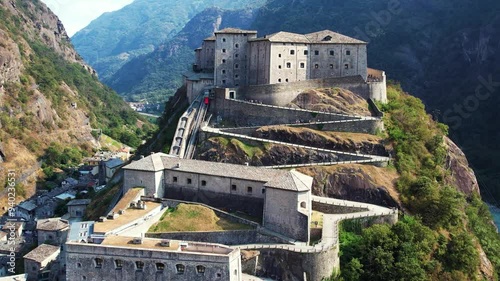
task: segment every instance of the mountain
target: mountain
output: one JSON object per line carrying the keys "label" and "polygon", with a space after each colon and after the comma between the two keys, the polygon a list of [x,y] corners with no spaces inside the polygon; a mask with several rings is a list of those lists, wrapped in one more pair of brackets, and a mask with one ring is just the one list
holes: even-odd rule
{"label": "mountain", "polygon": [[248,6],[257,7],[263,4],[266,0],[191,0],[175,1],[153,0],[137,0],[117,11],[104,14],[92,22],[86,27],[74,35],[71,39],[76,49],[88,63],[96,69],[100,77],[105,81],[112,75],[124,64],[135,57],[152,52],[156,46],[175,36],[191,18],[203,10],[210,7],[222,7],[226,9],[234,9]]}
{"label": "mountain", "polygon": [[214,31],[227,27],[234,26],[238,26],[242,28],[248,27],[253,21],[255,17],[255,10],[250,9],[231,11],[215,8],[208,8],[194,17],[186,24],[182,30],[171,39],[157,46],[154,51],[148,54],[132,59],[121,67],[117,72],[107,79],[105,79],[105,83],[114,89],[127,99],[136,100],[146,99],[157,101],[164,101],[167,97],[172,96],[176,89],[181,86],[182,80],[182,73],[187,71],[190,68],[193,61],[193,50],[198,47],[205,38],[211,36]]}
{"label": "mountain", "polygon": [[[0,169],[5,172],[0,173],[0,181],[6,183],[7,170],[15,173],[17,199],[31,196],[35,189],[36,180],[43,180],[47,173],[60,168],[66,168],[80,164],[82,157],[93,152],[97,145],[93,131],[100,130],[117,140],[132,146],[138,146],[143,138],[155,128],[132,111],[124,101],[113,91],[99,82],[93,69],[84,63],[72,46],[63,26],[56,16],[40,1],[18,1],[0,0]],[[6,207],[7,189],[0,190],[0,202]]]}

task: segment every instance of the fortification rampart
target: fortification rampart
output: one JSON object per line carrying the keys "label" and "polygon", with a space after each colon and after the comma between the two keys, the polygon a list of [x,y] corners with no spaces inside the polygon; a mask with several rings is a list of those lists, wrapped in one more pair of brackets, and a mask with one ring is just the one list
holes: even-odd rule
{"label": "fortification rampart", "polygon": [[153,233],[146,233],[146,237],[154,238],[195,241],[228,245],[257,244],[263,243],[278,244],[288,243],[288,241],[278,237],[266,235],[255,229],[249,230],[237,230],[223,231],[201,232],[175,232]]}

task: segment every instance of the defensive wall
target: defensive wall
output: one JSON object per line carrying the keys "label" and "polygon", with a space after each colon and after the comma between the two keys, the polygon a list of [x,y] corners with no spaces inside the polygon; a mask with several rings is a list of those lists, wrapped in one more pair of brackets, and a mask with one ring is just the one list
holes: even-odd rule
{"label": "defensive wall", "polygon": [[266,235],[258,229],[251,229],[247,230],[235,230],[219,231],[197,232],[174,232],[152,233],[146,233],[145,236],[150,238],[171,239],[178,240],[195,241],[228,245],[255,244],[267,243],[272,244],[281,244],[290,242],[275,236]]}

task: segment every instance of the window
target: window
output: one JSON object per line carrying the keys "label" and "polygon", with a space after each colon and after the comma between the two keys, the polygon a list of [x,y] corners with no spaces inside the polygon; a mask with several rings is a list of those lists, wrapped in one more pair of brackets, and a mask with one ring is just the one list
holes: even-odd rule
{"label": "window", "polygon": [[95,268],[102,268],[103,260],[100,258],[95,258],[94,260],[95,264]]}
{"label": "window", "polygon": [[346,55],[351,55],[351,54],[350,50],[346,50]]}
{"label": "window", "polygon": [[252,193],[252,188],[253,187],[249,186],[248,185],[247,190],[248,193]]}
{"label": "window", "polygon": [[239,48],[239,44],[237,42],[235,45],[235,48]]}
{"label": "window", "polygon": [[173,182],[178,182],[178,178],[174,176],[173,178]]}
{"label": "window", "polygon": [[287,68],[291,68],[291,63],[289,62],[287,62],[286,65]]}
{"label": "window", "polygon": [[163,271],[165,269],[165,265],[162,263],[156,263],[156,270],[159,271]]}
{"label": "window", "polygon": [[226,42],[226,38],[222,38],[222,42]]}
{"label": "window", "polygon": [[344,67],[345,69],[349,69],[349,64],[345,64]]}
{"label": "window", "polygon": [[37,271],[37,267],[33,266],[32,269],[32,271]]}
{"label": "window", "polygon": [[334,56],[334,50],[330,50],[329,52],[330,56]]}
{"label": "window", "polygon": [[222,80],[222,84],[226,84],[226,80]]}
{"label": "window", "polygon": [[77,263],[77,268],[81,268],[82,266],[82,264],[81,263]]}
{"label": "window", "polygon": [[82,276],[82,280],[86,280],[87,279],[86,276]]}
{"label": "window", "polygon": [[234,273],[234,275],[237,275],[238,272],[235,268]]}
{"label": "window", "polygon": [[176,266],[176,270],[178,274],[184,274],[185,270],[185,266],[181,264],[177,264]]}
{"label": "window", "polygon": [[201,183],[202,186],[206,186],[206,183],[208,183],[204,180],[202,180]]}
{"label": "window", "polygon": [[280,65],[278,65],[278,68],[281,69],[283,67]]}
{"label": "window", "polygon": [[315,69],[318,69],[319,68],[319,64],[315,64]]}
{"label": "window", "polygon": [[222,59],[222,63],[226,63],[226,59]]}
{"label": "window", "polygon": [[284,80],[286,81],[284,82],[289,82],[288,78]]}
{"label": "window", "polygon": [[136,270],[141,271],[144,269],[144,262],[140,261],[136,261]]}
{"label": "window", "polygon": [[232,186],[231,184],[231,189],[232,191],[236,191],[237,187],[237,186],[233,184]]}
{"label": "window", "polygon": [[237,74],[235,74],[235,79],[238,79],[239,77],[239,75]]}
{"label": "window", "polygon": [[201,265],[197,265],[199,266],[196,266],[197,273],[202,274],[206,273],[205,272],[205,267]]}
{"label": "window", "polygon": [[278,82],[281,82],[282,81],[280,77],[278,80]]}
{"label": "window", "polygon": [[300,205],[301,208],[306,208],[306,202],[301,202]]}
{"label": "window", "polygon": [[316,50],[314,51],[315,55],[319,55],[319,50]]}
{"label": "window", "polygon": [[308,55],[308,50],[304,50],[304,55]]}
{"label": "window", "polygon": [[226,70],[223,70],[221,71],[223,75],[224,74],[226,73]]}
{"label": "window", "polygon": [[123,268],[123,261],[118,259],[116,260],[115,261],[115,269],[119,269],[118,270]]}
{"label": "window", "polygon": [[235,64],[234,68],[237,69],[239,68],[239,64]]}
{"label": "window", "polygon": [[239,54],[235,54],[235,58],[238,58],[239,56]]}
{"label": "window", "polygon": [[305,63],[301,62],[300,64],[300,68],[305,68]]}
{"label": "window", "polygon": [[290,50],[290,55],[295,55],[295,50]]}
{"label": "window", "polygon": [[191,184],[192,182],[191,178],[188,178],[187,180],[187,184]]}
{"label": "window", "polygon": [[334,67],[334,65],[332,64],[330,64],[330,69],[333,69]]}
{"label": "window", "polygon": [[279,55],[277,56],[281,58],[281,54],[277,54]]}
{"label": "window", "polygon": [[262,190],[262,194],[265,194],[265,190],[266,191],[264,187]]}
{"label": "window", "polygon": [[221,273],[217,273],[217,278],[221,278],[222,274]]}
{"label": "window", "polygon": [[52,235],[48,235],[48,240],[52,240],[53,238],[53,236]]}
{"label": "window", "polygon": [[230,99],[234,99],[235,97],[235,93],[236,92],[233,91],[229,92],[230,98]]}
{"label": "window", "polygon": [[226,53],[226,49],[222,49],[222,53]]}

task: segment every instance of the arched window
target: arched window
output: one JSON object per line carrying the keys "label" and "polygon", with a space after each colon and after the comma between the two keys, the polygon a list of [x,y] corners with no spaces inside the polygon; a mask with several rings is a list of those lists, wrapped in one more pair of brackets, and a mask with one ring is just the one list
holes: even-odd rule
{"label": "arched window", "polygon": [[202,274],[206,273],[205,272],[205,267],[201,265],[197,265],[199,266],[196,266],[197,273]]}
{"label": "arched window", "polygon": [[306,202],[304,201],[300,203],[300,207],[302,208],[306,208]]}
{"label": "arched window", "polygon": [[156,263],[156,267],[157,271],[163,271],[165,269],[165,265],[162,263]]}
{"label": "arched window", "polygon": [[123,267],[123,260],[121,260],[117,259],[116,261],[115,259],[115,268],[118,269],[122,269]]}
{"label": "arched window", "polygon": [[140,261],[136,261],[136,270],[138,271],[142,271],[144,268],[144,262]]}
{"label": "arched window", "polygon": [[178,274],[184,274],[185,270],[185,266],[181,264],[177,264],[176,266],[176,270]]}
{"label": "arched window", "polygon": [[104,259],[99,258],[95,258],[94,260],[95,264],[95,268],[102,268],[103,260]]}

